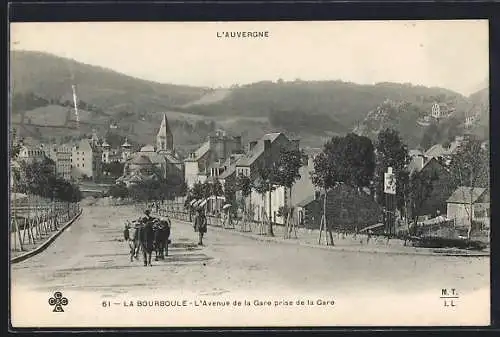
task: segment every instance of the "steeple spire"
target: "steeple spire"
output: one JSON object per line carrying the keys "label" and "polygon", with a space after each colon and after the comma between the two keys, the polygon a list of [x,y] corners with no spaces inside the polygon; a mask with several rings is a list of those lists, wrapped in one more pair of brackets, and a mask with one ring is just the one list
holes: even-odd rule
{"label": "steeple spire", "polygon": [[167,118],[165,113],[164,112],[162,121],[156,138],[157,150],[158,151],[172,151],[173,149],[173,136],[169,126]]}

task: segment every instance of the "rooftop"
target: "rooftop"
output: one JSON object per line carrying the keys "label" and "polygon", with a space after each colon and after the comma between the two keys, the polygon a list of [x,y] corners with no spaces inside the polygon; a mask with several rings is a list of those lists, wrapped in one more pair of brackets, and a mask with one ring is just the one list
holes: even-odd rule
{"label": "rooftop", "polygon": [[440,144],[435,144],[426,151],[425,154],[426,157],[438,157],[443,156],[448,154],[448,151]]}
{"label": "rooftop", "polygon": [[417,149],[412,149],[408,151],[410,157],[421,156],[423,155],[423,152],[421,150]]}
{"label": "rooftop", "polygon": [[123,142],[122,147],[131,147],[131,145],[132,144],[128,143],[128,139],[126,137],[124,144]]}
{"label": "rooftop", "polygon": [[261,139],[257,141],[256,145],[253,147],[251,151],[250,151],[237,162],[237,166],[249,166],[251,165],[263,154],[264,150],[264,141],[266,140],[270,140],[272,144],[282,133],[268,133],[270,134],[265,134]]}
{"label": "rooftop", "polygon": [[144,146],[140,149],[140,152],[155,152],[155,147],[153,145],[149,144]]}
{"label": "rooftop", "polygon": [[316,200],[315,197],[315,195],[310,195],[308,196],[296,204],[297,207],[304,207],[311,203],[312,202]]}
{"label": "rooftop", "polygon": [[129,161],[130,164],[139,165],[151,165],[152,163],[152,162],[149,157],[149,156],[142,154],[138,154],[140,155],[133,156]]}
{"label": "rooftop", "polygon": [[460,186],[454,191],[452,195],[448,198],[447,203],[453,203],[466,204],[471,202],[471,191],[472,193],[472,203],[481,202],[485,202],[485,203],[489,202],[489,193],[485,193],[487,189],[478,187],[472,188],[465,186]]}
{"label": "rooftop", "polygon": [[161,137],[165,137],[168,135],[166,134],[171,134],[171,132],[166,115],[167,114],[163,113],[163,117],[161,123],[157,136]]}
{"label": "rooftop", "polygon": [[193,157],[189,156],[186,160],[187,161],[196,161],[198,160],[206,154],[210,149],[210,145],[209,141],[207,141],[201,145],[197,150],[193,152]]}

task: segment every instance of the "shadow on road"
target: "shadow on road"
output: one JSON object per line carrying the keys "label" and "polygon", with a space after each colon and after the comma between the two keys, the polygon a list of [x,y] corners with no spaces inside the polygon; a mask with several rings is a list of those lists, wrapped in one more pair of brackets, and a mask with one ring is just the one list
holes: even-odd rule
{"label": "shadow on road", "polygon": [[[155,260],[156,253],[153,251],[152,260],[152,264],[160,266],[160,265],[167,266],[170,264],[178,266],[208,261],[214,259],[206,254],[195,252],[203,249],[196,244],[188,239],[180,238],[168,245],[168,255],[163,259]],[[129,253],[126,251],[130,248],[126,245],[123,253],[115,253],[93,254],[86,255],[86,257],[93,258],[95,259],[96,265],[82,268],[75,268],[64,270],[59,270],[59,272],[76,272],[86,270],[123,269],[139,267],[143,268],[142,261],[143,258],[141,253],[139,253],[138,258],[132,262],[128,261]],[[124,261],[128,259],[127,264],[122,262],[118,265],[108,265],[111,263],[120,261]],[[116,260],[103,260],[103,258],[109,258],[114,256]]]}
{"label": "shadow on road", "polygon": [[205,254],[174,254],[170,255],[170,253],[164,260],[154,261],[157,262],[164,262],[166,263],[173,262],[177,264],[180,262],[181,263],[185,263],[200,262],[212,260],[213,258],[208,256]]}

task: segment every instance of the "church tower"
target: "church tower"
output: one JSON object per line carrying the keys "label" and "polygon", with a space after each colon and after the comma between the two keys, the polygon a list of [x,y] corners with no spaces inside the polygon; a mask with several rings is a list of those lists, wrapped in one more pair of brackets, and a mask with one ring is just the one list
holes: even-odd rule
{"label": "church tower", "polygon": [[130,158],[131,154],[131,144],[129,144],[127,138],[125,138],[125,141],[123,145],[122,143],[122,162],[125,162]]}
{"label": "church tower", "polygon": [[163,151],[173,151],[173,136],[168,124],[167,118],[165,113],[164,113],[160,128],[156,137],[156,148],[158,152]]}

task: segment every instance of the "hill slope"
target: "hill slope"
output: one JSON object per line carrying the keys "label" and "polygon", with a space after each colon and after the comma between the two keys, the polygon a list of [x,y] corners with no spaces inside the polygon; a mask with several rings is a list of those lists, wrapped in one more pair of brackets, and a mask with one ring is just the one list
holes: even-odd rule
{"label": "hill slope", "polygon": [[373,111],[379,108],[388,100],[397,104],[409,104],[410,109],[396,109],[384,123],[366,128],[368,135],[375,135],[382,126],[395,126],[412,146],[417,145],[422,136],[422,131],[415,128],[416,121],[421,116],[431,111],[431,107],[434,102],[443,102],[462,115],[468,106],[468,99],[460,94],[447,89],[392,83],[379,83],[375,85],[362,85],[339,81],[297,81],[288,82],[282,81],[275,82],[265,81],[234,88],[224,98],[214,102],[189,106],[184,110],[207,116],[251,116],[269,119],[270,127],[290,131],[302,138],[315,137],[319,140],[332,134],[342,134],[353,130],[365,122]]}
{"label": "hill slope", "polygon": [[[339,81],[266,81],[223,89],[214,89],[155,83],[130,77],[110,70],[84,64],[47,54],[14,50],[11,54],[12,105],[13,111],[12,120],[30,135],[42,135],[55,133],[59,136],[76,136],[96,128],[101,135],[110,132],[110,124],[119,126],[114,131],[134,141],[144,144],[153,142],[163,111],[168,115],[177,146],[191,148],[205,139],[207,134],[218,127],[237,133],[243,133],[243,141],[251,140],[261,136],[264,132],[283,131],[301,139],[301,143],[310,146],[321,146],[325,140],[335,134],[343,134],[354,130],[373,138],[382,127],[391,126],[397,128],[410,147],[418,146],[427,129],[416,126],[417,121],[425,115],[429,114],[433,103],[438,102],[451,111],[460,125],[471,110],[480,111],[473,129],[483,135],[489,122],[488,91],[480,91],[468,97],[443,88],[431,88],[409,84],[381,83],[374,85],[362,85]],[[77,86],[82,130],[64,129],[68,120],[74,119],[70,112],[72,104],[71,86],[75,82]],[[50,129],[34,131],[44,127]]]}
{"label": "hill slope", "polygon": [[156,83],[131,77],[105,68],[84,64],[71,60],[44,53],[28,51],[11,51],[10,55],[11,69],[11,84],[13,99],[16,95],[32,93],[50,100],[57,100],[62,101],[71,100],[71,85],[76,84],[78,97],[82,100],[97,106],[106,111],[115,112],[126,111],[130,112],[145,113],[152,111],[168,109],[178,105],[182,105],[202,97],[207,89],[205,88]]}

